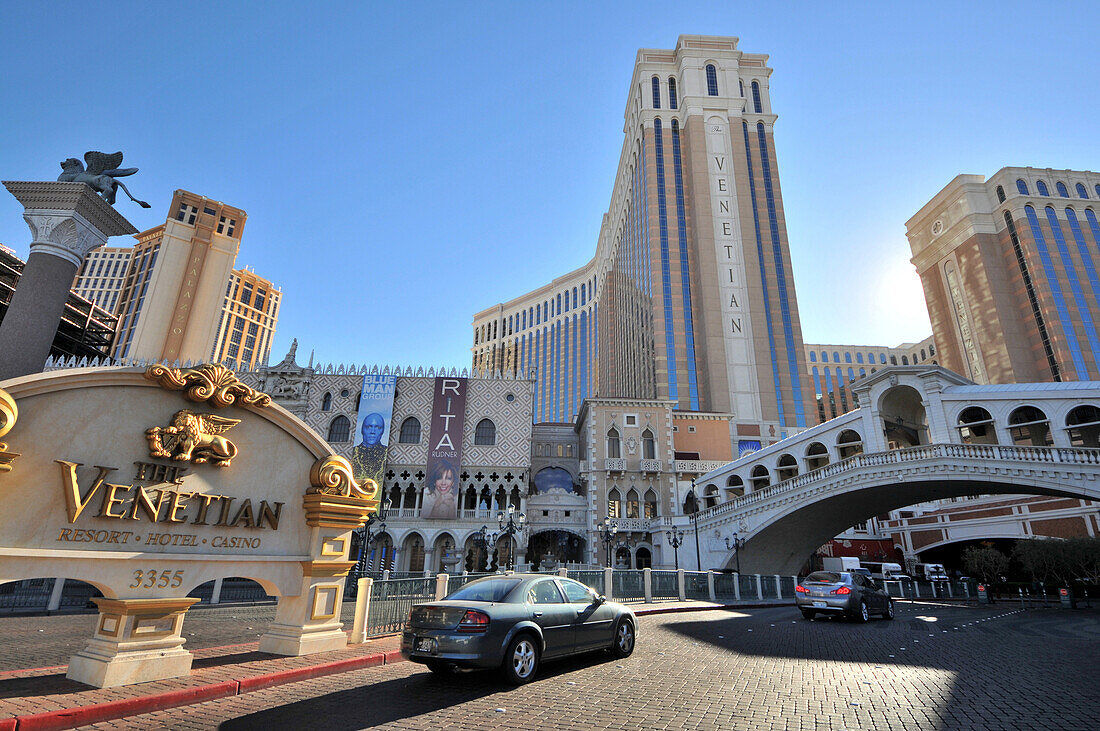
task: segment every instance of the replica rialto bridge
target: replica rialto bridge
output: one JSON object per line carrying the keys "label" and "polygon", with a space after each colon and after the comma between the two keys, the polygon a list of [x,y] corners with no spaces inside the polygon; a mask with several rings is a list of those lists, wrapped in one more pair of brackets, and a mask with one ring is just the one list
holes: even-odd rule
{"label": "replica rialto bridge", "polygon": [[[1043,495],[1100,500],[1100,382],[1041,383],[978,385],[940,366],[888,367],[853,384],[860,408],[701,475],[696,484],[705,508],[695,515],[702,565],[734,567],[735,554],[727,548],[727,539],[734,533],[744,541],[740,550],[741,572],[795,575],[816,548],[855,524],[896,509],[931,500],[986,494]],[[1088,529],[1100,534],[1095,514]]]}

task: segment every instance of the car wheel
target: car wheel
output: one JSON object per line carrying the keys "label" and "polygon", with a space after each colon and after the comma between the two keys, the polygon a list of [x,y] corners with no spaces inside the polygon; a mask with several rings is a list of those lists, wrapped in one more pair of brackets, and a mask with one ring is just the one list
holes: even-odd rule
{"label": "car wheel", "polygon": [[633,651],[635,643],[635,633],[633,624],[627,618],[622,618],[616,625],[613,643],[611,649],[612,654],[617,658],[624,658],[630,656]]}
{"label": "car wheel", "polygon": [[441,676],[451,676],[457,673],[457,668],[451,663],[438,660],[431,660],[425,662],[426,667],[434,674]]}
{"label": "car wheel", "polygon": [[865,600],[861,600],[856,616],[856,620],[862,623],[868,622],[870,618],[869,608]]}
{"label": "car wheel", "polygon": [[539,659],[539,651],[535,639],[532,635],[525,633],[513,639],[507,649],[502,667],[503,674],[507,682],[514,685],[521,685],[530,681],[534,676],[537,670]]}
{"label": "car wheel", "polygon": [[892,600],[888,600],[886,609],[883,614],[883,618],[887,620],[893,620],[895,616],[894,604]]}
{"label": "car wheel", "polygon": [[815,611],[803,610],[801,612],[804,619],[809,620],[813,620],[816,615]]}

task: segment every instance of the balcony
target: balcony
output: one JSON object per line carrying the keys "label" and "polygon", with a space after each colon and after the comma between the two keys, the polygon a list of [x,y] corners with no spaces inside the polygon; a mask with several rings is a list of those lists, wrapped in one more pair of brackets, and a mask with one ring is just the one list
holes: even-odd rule
{"label": "balcony", "polygon": [[673,471],[677,473],[702,474],[715,470],[730,464],[730,461],[698,460],[675,460],[673,463]]}
{"label": "balcony", "polygon": [[642,459],[640,462],[640,472],[647,473],[660,473],[662,470],[662,460],[656,459]]}
{"label": "balcony", "polygon": [[608,472],[625,472],[626,466],[626,460],[623,458],[609,458],[605,460],[605,470]]}

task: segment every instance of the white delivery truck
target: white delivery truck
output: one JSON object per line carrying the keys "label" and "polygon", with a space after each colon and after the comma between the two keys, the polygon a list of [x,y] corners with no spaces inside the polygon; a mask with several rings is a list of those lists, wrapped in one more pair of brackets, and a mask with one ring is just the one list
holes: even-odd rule
{"label": "white delivery truck", "polygon": [[901,565],[897,563],[881,562],[868,562],[863,565],[869,569],[873,578],[883,581],[892,581],[907,580],[910,578],[903,571]]}
{"label": "white delivery truck", "polygon": [[825,557],[823,560],[823,568],[825,571],[840,572],[851,572],[857,569],[861,568],[860,559],[855,557]]}
{"label": "white delivery truck", "polygon": [[915,566],[915,573],[918,579],[930,581],[945,581],[950,580],[943,565],[934,563],[922,563]]}

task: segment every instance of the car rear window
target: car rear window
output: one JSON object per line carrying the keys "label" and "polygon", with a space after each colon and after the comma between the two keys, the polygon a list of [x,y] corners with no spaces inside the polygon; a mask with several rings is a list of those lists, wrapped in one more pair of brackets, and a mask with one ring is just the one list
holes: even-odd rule
{"label": "car rear window", "polygon": [[479,580],[466,584],[447,596],[447,600],[479,601],[488,602],[501,602],[517,586],[520,580],[512,578],[492,578]]}
{"label": "car rear window", "polygon": [[812,573],[806,578],[806,581],[824,583],[841,583],[842,579],[841,575],[837,573],[821,571]]}

